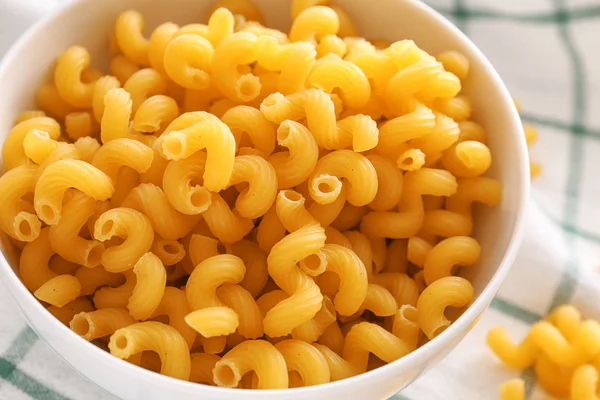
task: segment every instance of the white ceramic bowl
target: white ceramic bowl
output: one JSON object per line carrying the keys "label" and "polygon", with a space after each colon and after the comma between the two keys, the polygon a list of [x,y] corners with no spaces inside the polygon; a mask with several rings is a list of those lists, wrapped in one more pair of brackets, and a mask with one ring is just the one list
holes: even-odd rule
{"label": "white ceramic bowl", "polygon": [[[445,357],[473,326],[490,303],[513,262],[522,235],[529,180],[527,153],[521,124],[507,89],[487,59],[456,27],[418,0],[339,0],[340,4],[349,12],[365,37],[393,40],[412,39],[421,47],[432,54],[451,49],[460,51],[471,60],[471,72],[465,90],[472,100],[475,120],[485,127],[494,159],[490,175],[504,183],[503,203],[495,209],[481,209],[477,214],[475,235],[482,245],[482,256],[478,266],[466,272],[475,287],[477,298],[467,311],[448,329],[434,340],[405,357],[381,368],[352,378],[324,385],[289,390],[255,391],[218,388],[190,383],[155,374],[115,358],[82,339],[49,314],[27,290],[14,272],[18,265],[14,251],[6,242],[3,246],[4,257],[0,256],[0,275],[36,332],[70,364],[93,382],[123,399],[161,400],[166,399],[273,399],[316,400],[343,397],[349,399],[385,399],[406,386]],[[167,20],[179,23],[197,22],[203,17],[211,0],[77,0],[37,24],[24,35],[6,56],[0,68],[0,142],[4,139],[18,113],[34,107],[35,90],[48,74],[57,55],[73,44],[85,45],[91,51],[93,62],[106,61],[107,39],[119,12],[133,8],[143,12],[148,30]],[[283,29],[289,26],[289,0],[256,0],[264,15],[268,25]]]}

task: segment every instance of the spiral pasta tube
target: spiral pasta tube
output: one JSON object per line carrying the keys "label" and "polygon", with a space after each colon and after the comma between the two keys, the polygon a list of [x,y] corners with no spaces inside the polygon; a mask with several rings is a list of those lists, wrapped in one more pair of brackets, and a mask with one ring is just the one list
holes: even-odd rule
{"label": "spiral pasta tube", "polygon": [[84,83],[81,79],[81,73],[90,65],[90,54],[83,46],[72,46],[65,51],[59,58],[54,73],[54,81],[58,92],[63,99],[73,107],[84,108],[90,108],[92,105],[92,101],[95,83]]}
{"label": "spiral pasta tube", "polygon": [[152,351],[157,353],[160,358],[161,364],[160,373],[165,375],[184,380],[188,380],[190,375],[190,359],[189,350],[185,340],[177,330],[168,325],[152,321],[147,321],[133,324],[117,330],[110,338],[108,346],[112,355],[124,359],[143,351]]}
{"label": "spiral pasta tube", "polygon": [[144,28],[144,23],[143,16],[138,12],[133,10],[129,10],[122,13],[117,20],[115,28],[115,35],[119,47],[128,58],[139,65],[148,65],[148,40],[142,35]]}
{"label": "spiral pasta tube", "polygon": [[211,83],[211,63],[213,56],[214,50],[213,46],[209,40],[201,36],[193,34],[185,34],[176,37],[168,43],[164,52],[164,67],[165,71],[170,78],[178,84],[188,89],[201,90],[207,89]]}
{"label": "spiral pasta tube", "polygon": [[2,150],[3,165],[6,170],[12,169],[20,165],[26,164],[28,162],[24,147],[26,137],[30,131],[36,129],[47,133],[50,139],[56,140],[60,135],[60,125],[54,119],[46,117],[36,117],[21,122],[14,126],[9,132],[4,142]]}
{"label": "spiral pasta tube", "polygon": [[[301,260],[317,252],[324,246],[325,238],[324,229],[318,225],[312,224],[299,229],[285,237],[273,247],[267,259],[269,272],[276,284],[288,294],[289,298],[279,303],[268,312],[263,322],[265,333],[271,337],[283,336],[291,333],[292,329],[313,318],[320,308],[323,298],[318,287],[311,278],[297,268],[294,260]],[[294,310],[292,314],[289,310]]]}
{"label": "spiral pasta tube", "polygon": [[22,198],[29,193],[33,192],[35,188],[35,180],[37,169],[34,165],[20,166],[9,171],[0,177],[0,201],[3,206],[3,211],[0,215],[0,229],[13,238],[22,241],[31,242],[39,236],[41,228],[41,222],[32,210],[25,207]]}

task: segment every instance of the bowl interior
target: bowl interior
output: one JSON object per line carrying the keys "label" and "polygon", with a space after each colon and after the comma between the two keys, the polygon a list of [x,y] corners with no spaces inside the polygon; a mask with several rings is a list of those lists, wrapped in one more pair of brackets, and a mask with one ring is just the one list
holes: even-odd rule
{"label": "bowl interior", "polygon": [[[378,0],[372,3],[361,0],[337,0],[356,22],[362,36],[369,38],[382,38],[390,40],[412,39],[423,49],[433,54],[446,50],[459,50],[471,61],[470,75],[463,91],[470,96],[474,111],[473,120],[485,127],[494,161],[488,175],[501,181],[504,187],[503,201],[497,208],[477,207],[475,236],[483,247],[482,256],[477,266],[463,273],[470,279],[478,297],[491,282],[483,302],[478,302],[466,323],[470,325],[494,294],[507,271],[515,249],[519,228],[523,217],[528,181],[528,168],[526,150],[518,117],[503,85],[488,62],[475,47],[447,22],[416,0]],[[206,21],[206,11],[212,2],[207,0],[78,0],[51,20],[45,22],[28,32],[9,54],[0,69],[0,143],[2,143],[20,111],[35,108],[35,92],[40,83],[50,78],[56,57],[71,45],[83,45],[91,51],[93,66],[106,69],[108,62],[108,38],[118,14],[126,9],[137,9],[143,13],[146,23],[146,34],[165,20],[181,24]],[[463,327],[454,331],[452,327],[439,338],[413,354],[389,366],[396,369],[387,378],[399,378],[387,391],[406,383],[400,383],[400,374],[417,365],[420,358],[435,358],[433,352],[456,344],[457,339],[451,332],[467,331]],[[289,1],[253,0],[261,9],[268,26],[286,29],[290,26]],[[13,243],[0,233],[1,250],[14,271],[18,270],[17,252]],[[20,296],[29,296],[21,286],[12,292]],[[54,334],[59,334],[63,328],[57,321],[53,326]],[[364,382],[360,376],[347,382]],[[5,267],[0,255],[0,269]],[[350,384],[344,381],[332,385]]]}

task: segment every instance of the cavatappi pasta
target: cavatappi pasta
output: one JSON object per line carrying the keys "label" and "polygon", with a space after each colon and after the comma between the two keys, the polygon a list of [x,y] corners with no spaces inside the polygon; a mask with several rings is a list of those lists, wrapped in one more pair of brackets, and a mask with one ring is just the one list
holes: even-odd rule
{"label": "cavatappi pasta", "polygon": [[[520,343],[513,342],[506,330],[501,327],[492,328],[487,334],[487,344],[496,356],[508,367],[519,370],[531,367],[538,385],[552,398],[568,398],[573,400],[598,399],[598,385],[600,362],[600,322],[596,320],[584,319],[579,310],[572,305],[560,305],[543,319],[532,325],[529,331]],[[501,400],[526,400],[525,381],[521,379],[513,379],[502,384],[499,389]]]}
{"label": "cavatappi pasta", "polygon": [[[465,308],[473,299],[473,288],[457,268],[475,269],[482,249],[472,236],[471,204],[498,205],[502,196],[501,183],[483,175],[492,166],[493,152],[486,143],[484,128],[471,121],[473,106],[461,89],[469,71],[469,60],[455,51],[430,56],[409,39],[391,43],[360,38],[347,12],[326,0],[292,0],[293,23],[287,33],[265,27],[260,9],[247,0],[219,0],[214,5],[208,19],[182,26],[167,21],[145,34],[144,15],[131,9],[118,16],[111,41],[109,71],[102,75],[87,49],[75,45],[61,53],[51,79],[36,92],[37,108],[19,114],[3,145],[0,184],[0,229],[22,248],[19,272],[24,285],[62,322],[88,341],[103,340],[113,355],[166,375],[203,384],[229,387],[271,389],[316,385],[347,378],[401,358],[450,326],[446,307]],[[558,322],[541,323],[521,346],[514,346],[501,330],[489,339],[501,358],[516,367],[537,366],[540,351],[549,350],[538,369],[552,372],[554,365],[573,367],[588,361],[600,345],[590,334],[598,326],[574,326],[566,312],[553,316]],[[579,383],[596,377],[587,368],[573,373]],[[504,392],[518,394],[519,384],[510,384]]]}

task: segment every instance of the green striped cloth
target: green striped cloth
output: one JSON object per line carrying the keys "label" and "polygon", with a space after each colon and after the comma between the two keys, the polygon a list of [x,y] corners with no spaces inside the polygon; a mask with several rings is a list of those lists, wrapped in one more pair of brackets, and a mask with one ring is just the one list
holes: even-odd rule
{"label": "green striped cloth", "polygon": [[[489,310],[468,337],[439,365],[393,399],[398,400],[476,400],[498,398],[498,385],[509,379],[521,376],[526,380],[529,399],[540,399],[544,393],[535,385],[531,371],[513,371],[501,366],[485,345],[485,334],[492,326],[503,325],[516,340],[522,338],[531,324],[557,305],[571,301],[590,316],[600,317],[597,305],[600,299],[600,207],[600,179],[596,179],[596,172],[600,170],[600,24],[600,0],[426,0],[469,35],[495,65],[513,94],[523,105],[523,120],[539,127],[541,140],[532,150],[532,158],[542,165],[543,173],[534,183],[528,223],[524,243],[514,267]],[[0,380],[0,399],[116,399],[78,374],[50,349],[27,325],[15,302],[0,282]],[[0,0],[0,55],[36,18],[65,0]]]}

